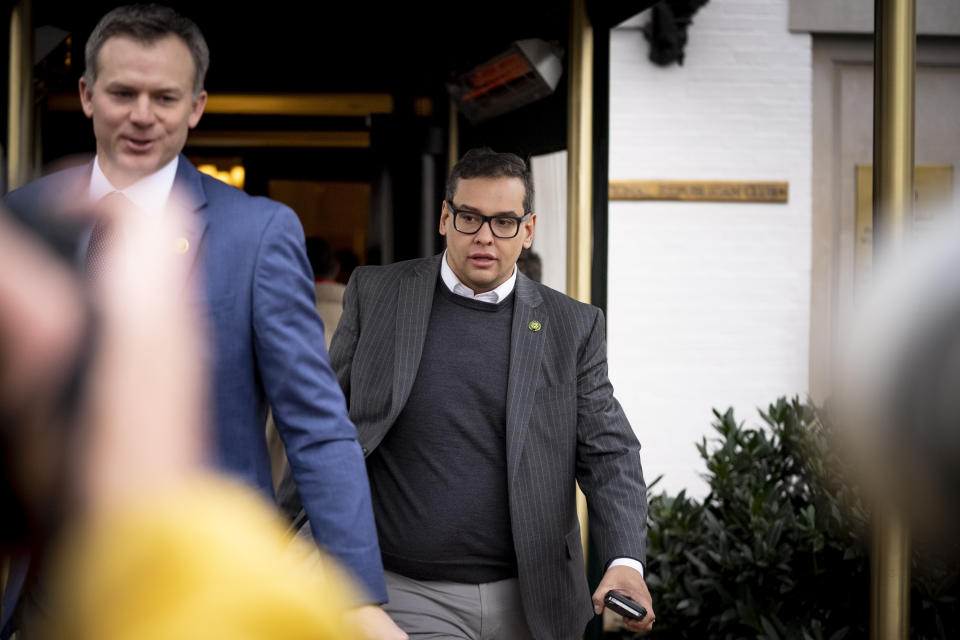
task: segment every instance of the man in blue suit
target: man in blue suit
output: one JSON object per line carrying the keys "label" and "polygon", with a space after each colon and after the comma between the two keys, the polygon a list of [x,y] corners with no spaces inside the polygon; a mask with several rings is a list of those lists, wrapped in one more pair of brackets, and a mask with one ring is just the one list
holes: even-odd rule
{"label": "man in blue suit", "polygon": [[[271,470],[263,431],[268,405],[272,411],[317,542],[353,572],[372,604],[387,600],[363,457],[339,387],[324,349],[324,330],[314,306],[313,282],[304,246],[303,230],[294,211],[279,203],[246,194],[198,172],[181,153],[189,130],[198,124],[208,97],[202,86],[210,57],[203,36],[192,21],[163,6],[123,6],[105,15],[86,42],[86,71],[79,84],[83,112],[92,120],[98,153],[91,164],[49,175],[7,195],[5,204],[23,219],[65,209],[65,204],[90,206],[104,198],[116,200],[121,193],[130,215],[162,215],[168,201],[175,200],[190,213],[191,222],[173,244],[173,250],[196,264],[197,288],[207,311],[213,381],[212,447],[216,465],[272,496]],[[373,637],[406,638],[378,606],[360,606],[355,614]],[[90,234],[81,234],[75,251],[89,269],[99,263],[99,230],[95,226]]]}

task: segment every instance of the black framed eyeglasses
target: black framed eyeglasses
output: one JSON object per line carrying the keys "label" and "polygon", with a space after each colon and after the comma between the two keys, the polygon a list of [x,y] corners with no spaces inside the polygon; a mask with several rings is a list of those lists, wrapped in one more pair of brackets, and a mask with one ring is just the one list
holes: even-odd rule
{"label": "black framed eyeglasses", "polygon": [[494,236],[501,239],[512,239],[519,233],[520,224],[530,217],[530,211],[521,217],[507,215],[485,216],[472,211],[457,209],[451,201],[446,201],[447,205],[452,212],[454,228],[460,233],[471,235],[478,233],[484,224],[488,223]]}

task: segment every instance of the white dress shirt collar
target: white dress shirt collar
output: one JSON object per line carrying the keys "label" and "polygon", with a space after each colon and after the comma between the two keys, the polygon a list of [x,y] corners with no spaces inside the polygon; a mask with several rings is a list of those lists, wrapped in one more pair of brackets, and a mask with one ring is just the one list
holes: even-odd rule
{"label": "white dress shirt collar", "polygon": [[97,155],[94,160],[89,193],[91,201],[95,202],[111,192],[120,191],[141,210],[151,212],[160,212],[165,206],[172,190],[178,166],[179,156],[175,156],[170,162],[159,170],[141,179],[122,190],[116,189],[102,171]]}
{"label": "white dress shirt collar", "polygon": [[445,249],[441,261],[441,278],[449,290],[455,294],[481,301],[493,303],[498,303],[506,298],[514,289],[517,277],[517,270],[515,264],[512,274],[506,281],[496,288],[487,292],[476,294],[468,287],[462,283],[450,267],[447,261],[447,252]]}

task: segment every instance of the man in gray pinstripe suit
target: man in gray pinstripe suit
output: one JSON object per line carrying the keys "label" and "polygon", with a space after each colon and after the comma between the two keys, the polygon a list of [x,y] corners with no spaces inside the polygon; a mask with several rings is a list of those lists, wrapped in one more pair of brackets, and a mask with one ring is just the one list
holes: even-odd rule
{"label": "man in gray pinstripe suit", "polygon": [[[651,598],[642,576],[645,556],[646,489],[641,470],[638,442],[607,380],[603,313],[522,276],[515,265],[522,248],[531,246],[536,223],[530,172],[520,157],[481,149],[469,151],[451,171],[438,227],[448,246],[441,256],[355,270],[346,290],[343,315],[331,346],[331,358],[366,456],[390,600],[385,609],[412,638],[578,638],[592,614],[601,612],[604,594],[613,588],[636,600],[649,611],[645,619],[628,623],[630,630],[650,630],[654,617]],[[576,509],[575,480],[582,487],[590,507],[590,537],[607,569],[591,600],[585,574]]]}

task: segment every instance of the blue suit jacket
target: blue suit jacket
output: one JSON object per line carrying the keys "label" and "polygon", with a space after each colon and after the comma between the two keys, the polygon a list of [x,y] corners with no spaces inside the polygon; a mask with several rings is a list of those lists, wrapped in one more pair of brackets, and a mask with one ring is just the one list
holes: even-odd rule
{"label": "blue suit jacket", "polygon": [[[271,470],[264,434],[265,415],[270,406],[317,542],[351,569],[374,601],[387,601],[364,461],[353,424],[348,417],[343,397],[324,348],[324,328],[315,308],[313,278],[306,255],[303,229],[293,210],[267,198],[252,196],[199,172],[181,155],[174,187],[196,215],[184,233],[190,244],[184,259],[195,260],[211,331],[215,451],[217,465],[272,496]],[[75,197],[88,187],[92,164],[46,176],[6,196],[6,205],[22,217],[56,206],[52,198]]]}

